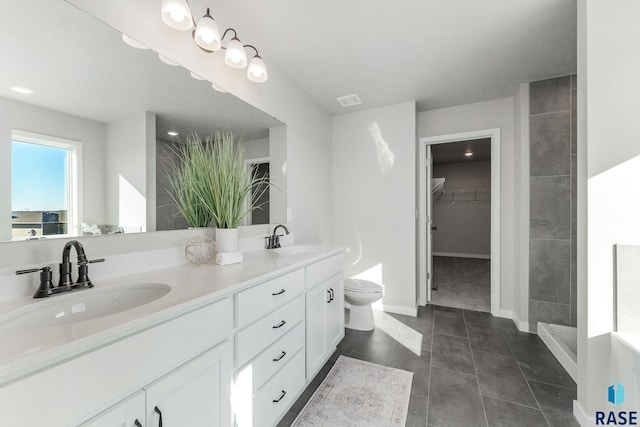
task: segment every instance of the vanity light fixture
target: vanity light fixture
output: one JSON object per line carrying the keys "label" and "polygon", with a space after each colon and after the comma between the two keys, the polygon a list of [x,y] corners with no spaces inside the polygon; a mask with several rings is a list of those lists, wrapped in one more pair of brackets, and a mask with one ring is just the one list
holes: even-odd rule
{"label": "vanity light fixture", "polygon": [[[243,45],[234,28],[227,28],[222,35],[217,24],[211,14],[208,7],[205,14],[196,23],[187,0],[162,0],[161,16],[164,23],[172,28],[185,31],[193,29],[192,37],[197,46],[207,53],[211,53],[221,50],[225,50],[224,60],[228,67],[240,69],[247,68],[247,77],[251,82],[261,83],[267,80],[268,76],[265,64],[255,47],[247,44]],[[249,63],[247,56],[246,47],[254,50],[255,54]],[[222,43],[229,32],[233,32],[233,36],[224,47]]]}
{"label": "vanity light fixture", "polygon": [[163,22],[170,27],[179,30],[189,30],[193,28],[194,24],[190,8],[186,0],[162,0],[161,16]]}
{"label": "vanity light fixture", "polygon": [[125,43],[130,46],[139,49],[143,50],[147,50],[149,48],[148,47],[138,42],[125,34],[122,34],[122,38]]}
{"label": "vanity light fixture", "polygon": [[29,95],[34,93],[34,91],[26,87],[21,86],[17,85],[6,85],[6,87],[15,92],[21,94]]}

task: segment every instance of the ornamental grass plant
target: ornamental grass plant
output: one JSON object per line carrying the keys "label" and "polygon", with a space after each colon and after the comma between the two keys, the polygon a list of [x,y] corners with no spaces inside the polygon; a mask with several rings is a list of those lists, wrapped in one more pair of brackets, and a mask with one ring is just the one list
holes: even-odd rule
{"label": "ornamental grass plant", "polygon": [[177,161],[168,166],[168,180],[173,191],[171,195],[190,227],[204,227],[212,225],[219,228],[237,228],[245,217],[255,209],[260,208],[259,197],[268,189],[269,177],[254,177],[250,168],[245,167],[243,153],[236,135],[232,133],[223,133],[217,132],[213,135],[202,140],[195,132],[189,135],[186,142],[177,146],[174,151],[177,157]]}

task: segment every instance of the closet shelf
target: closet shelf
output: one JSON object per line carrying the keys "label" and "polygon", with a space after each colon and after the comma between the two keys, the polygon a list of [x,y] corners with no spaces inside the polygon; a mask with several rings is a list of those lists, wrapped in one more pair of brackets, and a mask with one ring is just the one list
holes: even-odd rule
{"label": "closet shelf", "polygon": [[491,200],[491,194],[489,189],[483,188],[479,188],[477,189],[456,189],[444,190],[441,197],[437,201],[437,203],[442,204],[474,203],[489,203]]}

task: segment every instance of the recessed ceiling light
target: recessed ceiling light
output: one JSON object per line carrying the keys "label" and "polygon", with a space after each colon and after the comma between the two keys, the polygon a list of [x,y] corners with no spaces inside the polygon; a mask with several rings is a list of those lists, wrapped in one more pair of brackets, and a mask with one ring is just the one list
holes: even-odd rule
{"label": "recessed ceiling light", "polygon": [[174,66],[178,66],[178,64],[165,56],[161,54],[159,54],[159,59],[163,62],[168,65]]}
{"label": "recessed ceiling light", "polygon": [[359,97],[355,94],[350,94],[352,95],[348,95],[336,98],[339,103],[344,107],[348,107],[358,105],[362,103],[362,102]]}
{"label": "recessed ceiling light", "polygon": [[149,48],[148,47],[139,42],[138,42],[125,34],[122,34],[122,38],[125,43],[130,46],[139,49],[146,50]]}
{"label": "recessed ceiling light", "polygon": [[466,153],[465,151],[465,156],[468,157],[469,157],[473,156],[473,152],[469,151],[467,151]]}
{"label": "recessed ceiling light", "polygon": [[205,80],[204,78],[193,72],[190,72],[191,77],[197,80]]}
{"label": "recessed ceiling light", "polygon": [[167,134],[173,137],[178,136],[179,134],[178,132],[174,131],[168,131]]}
{"label": "recessed ceiling light", "polygon": [[35,92],[34,91],[28,88],[22,86],[16,85],[7,85],[5,86],[15,92],[22,94],[32,94]]}
{"label": "recessed ceiling light", "polygon": [[212,84],[212,88],[219,92],[224,93],[228,93],[226,92],[228,91],[221,87],[216,85],[217,84]]}

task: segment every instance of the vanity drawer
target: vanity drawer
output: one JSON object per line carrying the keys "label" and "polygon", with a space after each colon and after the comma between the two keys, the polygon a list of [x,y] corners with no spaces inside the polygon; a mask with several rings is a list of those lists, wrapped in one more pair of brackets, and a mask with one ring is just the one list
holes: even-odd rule
{"label": "vanity drawer", "polygon": [[270,380],[254,395],[253,404],[254,409],[253,414],[253,426],[272,426],[293,403],[305,384],[305,366],[304,351],[299,351],[280,372]]}
{"label": "vanity drawer", "polygon": [[252,391],[254,392],[258,389],[271,377],[290,361],[298,351],[304,347],[305,341],[305,330],[304,323],[300,322],[294,328],[265,350],[247,365],[250,369]]}
{"label": "vanity drawer", "polygon": [[303,269],[299,269],[256,286],[238,293],[236,297],[237,307],[237,326],[242,327],[270,312],[281,306],[304,292],[304,282],[305,278]]}
{"label": "vanity drawer", "polygon": [[304,296],[300,296],[277,310],[237,333],[237,366],[243,365],[251,359],[259,352],[284,335],[304,319],[305,311],[305,307]]}
{"label": "vanity drawer", "polygon": [[307,266],[306,269],[306,289],[310,289],[343,271],[344,261],[343,253],[340,253]]}

